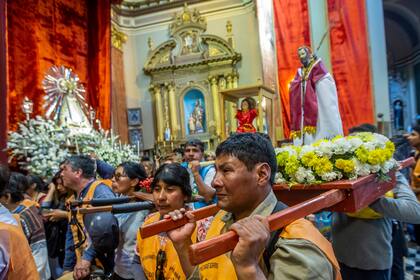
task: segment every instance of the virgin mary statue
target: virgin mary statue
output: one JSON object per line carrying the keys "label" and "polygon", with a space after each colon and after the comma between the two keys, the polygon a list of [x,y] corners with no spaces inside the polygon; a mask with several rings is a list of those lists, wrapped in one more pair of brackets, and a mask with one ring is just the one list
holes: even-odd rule
{"label": "virgin mary statue", "polygon": [[46,118],[54,120],[59,126],[67,126],[70,130],[70,134],[90,133],[92,129],[92,125],[87,116],[88,111],[84,96],[85,90],[78,77],[72,70],[63,66],[52,66],[49,70],[42,83],[44,89],[46,93],[44,104],[45,114]]}

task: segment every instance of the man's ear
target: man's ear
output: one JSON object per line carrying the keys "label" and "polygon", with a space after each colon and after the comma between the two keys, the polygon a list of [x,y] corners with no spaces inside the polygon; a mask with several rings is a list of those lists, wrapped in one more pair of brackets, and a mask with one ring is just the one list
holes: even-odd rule
{"label": "man's ear", "polygon": [[258,180],[258,185],[266,186],[269,181],[270,181],[271,173],[271,169],[268,163],[258,163],[256,166],[256,172]]}

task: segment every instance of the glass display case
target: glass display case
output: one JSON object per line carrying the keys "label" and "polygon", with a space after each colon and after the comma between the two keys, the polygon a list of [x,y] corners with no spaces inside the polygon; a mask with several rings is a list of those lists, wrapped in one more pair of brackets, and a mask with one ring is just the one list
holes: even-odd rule
{"label": "glass display case", "polygon": [[241,109],[241,104],[244,99],[251,97],[255,102],[255,108],[257,112],[257,116],[252,120],[252,126],[259,132],[267,133],[274,143],[275,136],[274,123],[274,90],[260,84],[258,85],[228,89],[220,91],[221,102],[221,111],[222,139],[227,138],[232,133],[237,132],[238,128],[238,119],[235,117],[239,109]]}

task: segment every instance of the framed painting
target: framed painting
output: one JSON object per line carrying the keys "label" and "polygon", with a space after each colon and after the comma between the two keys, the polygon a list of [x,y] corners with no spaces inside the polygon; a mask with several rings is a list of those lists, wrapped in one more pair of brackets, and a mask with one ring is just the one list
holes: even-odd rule
{"label": "framed painting", "polygon": [[142,125],[142,119],[141,108],[132,108],[127,110],[127,114],[128,124],[130,126],[137,126]]}

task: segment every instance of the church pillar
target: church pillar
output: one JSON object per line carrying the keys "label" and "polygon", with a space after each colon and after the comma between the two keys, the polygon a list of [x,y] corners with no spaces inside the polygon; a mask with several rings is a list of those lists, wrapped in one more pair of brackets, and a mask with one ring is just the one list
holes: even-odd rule
{"label": "church pillar", "polygon": [[232,84],[233,88],[237,88],[238,86],[238,82],[239,76],[238,72],[235,71],[232,76],[233,76],[233,80]]}
{"label": "church pillar", "polygon": [[216,124],[216,132],[217,136],[221,136],[221,125],[220,106],[220,102],[218,89],[217,80],[215,76],[210,76],[209,78],[211,91],[213,102],[214,120]]}
{"label": "church pillar", "polygon": [[157,128],[157,135],[156,140],[159,141],[163,141],[164,128],[163,111],[163,107],[161,93],[161,89],[160,84],[155,84],[150,87],[150,89],[154,95],[155,101],[156,120]]}
{"label": "church pillar", "polygon": [[176,104],[174,83],[170,83],[168,84],[167,84],[169,99],[170,120],[171,126],[171,138],[175,141],[178,137],[179,131],[179,127],[178,123],[179,123],[177,116]]}

